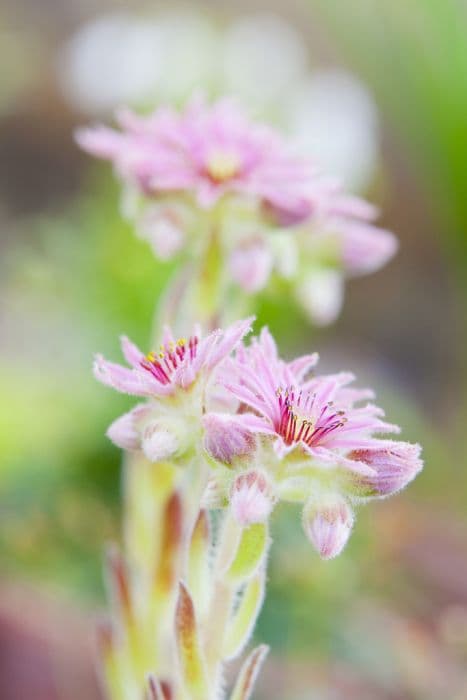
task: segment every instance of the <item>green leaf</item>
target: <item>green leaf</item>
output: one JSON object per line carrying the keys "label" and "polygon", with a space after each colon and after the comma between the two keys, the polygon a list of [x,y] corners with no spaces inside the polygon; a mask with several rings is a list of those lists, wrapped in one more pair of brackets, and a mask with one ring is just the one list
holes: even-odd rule
{"label": "green leaf", "polygon": [[240,602],[227,629],[227,635],[224,644],[224,649],[223,656],[228,659],[232,659],[239,655],[247,643],[254,628],[255,623],[263,602],[264,597],[266,576],[264,567],[247,583]]}
{"label": "green leaf", "polygon": [[226,574],[226,579],[231,582],[235,583],[246,580],[253,576],[266,557],[269,545],[268,528],[266,523],[256,523],[246,528],[242,531],[235,556]]}

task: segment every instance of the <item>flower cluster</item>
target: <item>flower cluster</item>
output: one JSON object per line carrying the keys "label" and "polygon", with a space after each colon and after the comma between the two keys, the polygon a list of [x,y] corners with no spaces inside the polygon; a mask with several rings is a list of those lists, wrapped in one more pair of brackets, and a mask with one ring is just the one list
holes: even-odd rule
{"label": "flower cluster", "polygon": [[77,135],[78,143],[93,155],[111,161],[124,185],[124,210],[135,222],[138,233],[150,243],[157,257],[166,260],[181,252],[194,259],[206,259],[213,241],[221,250],[221,263],[229,279],[249,295],[264,289],[272,274],[290,283],[291,291],[316,323],[323,324],[334,320],[341,307],[344,277],[372,272],[386,263],[396,251],[397,245],[394,235],[375,226],[376,210],[361,199],[345,195],[336,183],[321,176],[310,160],[292,153],[279,134],[269,127],[249,121],[240,108],[230,100],[221,100],[210,107],[197,98],[181,114],[171,108],[161,108],[147,117],[140,117],[127,110],[117,113],[119,131],[102,126],[80,130]]}
{"label": "flower cluster", "polygon": [[[159,259],[167,260],[178,254],[187,263],[164,298],[158,313],[177,329],[200,320],[188,337],[178,338],[167,325],[157,348],[145,354],[125,336],[120,340],[127,367],[96,356],[94,367],[95,378],[118,391],[139,397],[143,400],[109,426],[107,437],[128,453],[125,468],[124,553],[113,552],[107,567],[113,614],[111,631],[105,635],[102,658],[111,697],[141,698],[145,687],[152,699],[223,697],[223,664],[239,655],[248,643],[265,595],[270,515],[281,500],[301,505],[303,530],[323,560],[338,556],[348,541],[357,504],[391,495],[406,486],[422,468],[419,446],[387,437],[400,429],[385,421],[383,411],[372,403],[373,391],[353,387],[354,376],[347,372],[318,376],[316,352],[285,362],[267,328],[246,344],[253,317],[227,324],[226,319],[243,317],[246,301],[272,281],[302,305],[316,324],[330,323],[341,309],[344,278],[375,271],[396,252],[395,236],[375,226],[376,209],[359,198],[346,195],[336,183],[320,175],[311,161],[293,153],[273,129],[250,121],[232,101],[222,100],[211,106],[195,98],[182,113],[165,107],[144,118],[126,110],[117,115],[119,130],[101,127],[81,130],[76,137],[85,150],[112,162],[123,185],[123,209]],[[261,646],[249,653],[235,684],[230,700],[247,700],[267,649]],[[212,530],[208,511],[216,509],[224,511]]]}
{"label": "flower cluster", "polygon": [[147,401],[113,423],[107,434],[116,444],[127,449],[141,449],[151,462],[192,452],[205,455],[211,469],[204,500],[205,507],[229,506],[240,525],[247,526],[267,520],[276,502],[282,500],[303,503],[303,529],[322,557],[331,558],[340,553],[348,539],[354,520],[353,505],[371,498],[390,495],[407,485],[421,469],[420,446],[388,439],[384,435],[400,432],[398,428],[384,420],[382,410],[369,401],[374,397],[370,390],[352,388],[353,375],[346,372],[320,376],[312,373],[319,358],[313,353],[288,362],[279,357],[274,339],[266,328],[246,346],[242,339],[250,328],[251,318],[202,338],[196,334],[187,340],[175,342],[167,330],[160,352],[145,356],[124,338],[122,345],[124,354],[133,369],[126,369],[97,357],[95,368],[96,378],[121,391],[147,397]]}

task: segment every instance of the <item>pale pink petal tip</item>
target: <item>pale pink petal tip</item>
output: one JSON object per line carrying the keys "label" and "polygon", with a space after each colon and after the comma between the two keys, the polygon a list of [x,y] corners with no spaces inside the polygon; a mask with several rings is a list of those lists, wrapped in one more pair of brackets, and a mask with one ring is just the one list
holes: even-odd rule
{"label": "pale pink petal tip", "polygon": [[270,516],[274,503],[269,482],[264,473],[258,470],[252,470],[241,474],[235,479],[232,487],[231,498],[231,507],[233,515],[239,524],[245,527],[255,523],[265,522]]}
{"label": "pale pink petal tip", "polygon": [[120,365],[108,361],[100,354],[95,356],[93,367],[93,372],[96,379],[107,386],[111,387],[121,392],[141,396],[148,395],[150,392],[141,380],[139,375],[133,369],[129,369]]}
{"label": "pale pink petal tip", "polygon": [[255,448],[255,440],[251,432],[246,429],[236,418],[226,414],[221,414],[209,413],[203,419],[203,424],[205,432],[204,437],[204,446],[206,450],[214,459],[230,465],[235,458],[244,457],[253,452]]}
{"label": "pale pink petal tip", "polygon": [[310,503],[304,508],[303,523],[305,533],[321,557],[326,560],[334,558],[342,552],[349,538],[354,520],[353,513],[347,502],[339,496],[328,500],[328,504]]}
{"label": "pale pink petal tip", "polygon": [[76,143],[85,151],[99,158],[110,159],[115,157],[117,153],[122,136],[113,130],[101,125],[91,128],[81,128],[76,130],[74,135]]}
{"label": "pale pink petal tip", "polygon": [[144,358],[144,355],[134,343],[126,336],[121,336],[120,339],[122,351],[124,357],[128,364],[136,368],[140,366],[141,362]]}
{"label": "pale pink petal tip", "polygon": [[99,381],[105,384],[109,384],[109,378],[108,373],[106,369],[106,361],[102,354],[96,354],[94,358],[93,365],[93,373],[95,378]]}
{"label": "pale pink petal tip", "polygon": [[348,273],[358,275],[376,272],[393,258],[399,247],[398,239],[392,232],[369,225],[352,222],[343,225],[343,261],[344,267]]}

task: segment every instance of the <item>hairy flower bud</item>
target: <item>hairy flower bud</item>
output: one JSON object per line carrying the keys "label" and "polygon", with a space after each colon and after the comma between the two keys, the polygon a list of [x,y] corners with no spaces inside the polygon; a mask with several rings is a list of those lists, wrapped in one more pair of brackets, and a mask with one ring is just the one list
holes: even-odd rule
{"label": "hairy flower bud", "polygon": [[423,464],[420,455],[421,449],[419,445],[402,442],[387,441],[381,445],[377,445],[373,448],[356,450],[351,453],[351,458],[365,463],[375,470],[375,476],[365,476],[362,482],[363,489],[368,488],[371,492],[383,496],[390,495],[404,488],[418,473],[422,468]]}
{"label": "hairy flower bud", "polygon": [[147,458],[152,462],[162,461],[171,457],[178,451],[180,444],[178,439],[175,433],[165,426],[161,426],[156,423],[151,423],[144,428],[142,439],[142,449]]}
{"label": "hairy flower bud", "polygon": [[297,296],[304,309],[310,318],[316,325],[323,326],[327,325],[335,321],[340,312],[343,303],[344,289],[343,276],[339,271],[331,269],[322,268],[314,271],[302,282],[297,286]]}
{"label": "hairy flower bud", "polygon": [[303,527],[308,538],[323,559],[331,559],[340,554],[347,542],[352,528],[354,519],[352,510],[346,500],[336,494],[335,496],[328,496],[318,500],[313,499],[305,506],[303,514]]}
{"label": "hairy flower bud", "polygon": [[255,440],[252,434],[233,416],[217,413],[209,413],[203,419],[203,425],[205,430],[204,441],[204,446],[207,452],[215,459],[219,461],[230,465],[235,458],[244,457],[252,453],[255,447]]}
{"label": "hairy flower bud", "polygon": [[254,523],[265,522],[268,518],[272,510],[274,503],[268,479],[263,472],[256,470],[252,470],[240,474],[235,480],[232,487],[231,496],[231,504],[232,512],[237,521],[243,526],[247,526]]}
{"label": "hairy flower bud", "polygon": [[174,206],[165,208],[157,205],[153,205],[146,208],[139,220],[138,225],[138,232],[141,237],[149,242],[155,255],[162,260],[169,260],[181,249],[184,243],[185,237],[183,230],[183,218],[181,212]]}
{"label": "hairy flower bud", "polygon": [[139,448],[140,444],[140,438],[134,424],[133,414],[127,413],[118,418],[111,424],[107,430],[106,435],[116,446],[126,450],[135,450]]}
{"label": "hairy flower bud", "polygon": [[245,292],[250,293],[258,292],[266,286],[271,272],[273,259],[270,248],[260,239],[253,239],[253,240],[245,242],[232,251],[229,261],[230,273],[232,277]]}

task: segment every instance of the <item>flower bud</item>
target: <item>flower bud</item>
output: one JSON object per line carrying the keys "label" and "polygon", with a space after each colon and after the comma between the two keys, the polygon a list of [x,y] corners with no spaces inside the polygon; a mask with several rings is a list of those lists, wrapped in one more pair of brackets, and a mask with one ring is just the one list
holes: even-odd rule
{"label": "flower bud", "polygon": [[338,317],[342,306],[344,293],[344,286],[342,274],[339,271],[331,269],[320,269],[313,272],[297,287],[297,298],[310,318],[316,325],[323,326],[330,324]]}
{"label": "flower bud", "polygon": [[207,452],[215,459],[226,464],[230,465],[235,458],[246,456],[253,452],[255,445],[255,440],[252,434],[234,417],[228,415],[216,413],[209,413],[203,419],[203,425],[205,430],[204,441],[204,446]]}
{"label": "flower bud", "polygon": [[117,446],[126,450],[135,450],[139,448],[140,440],[139,435],[134,425],[133,416],[131,413],[127,413],[116,419],[108,428],[106,434],[109,439]]}
{"label": "flower bud", "polygon": [[363,489],[367,488],[373,493],[369,495],[379,495],[384,496],[392,494],[404,488],[418,473],[422,469],[423,463],[420,457],[421,449],[419,445],[402,442],[395,442],[387,441],[381,446],[373,448],[353,451],[350,456],[351,458],[365,463],[375,470],[375,476],[365,476],[362,481]]}
{"label": "flower bud", "polygon": [[156,423],[150,423],[144,429],[142,439],[142,449],[147,458],[152,462],[162,461],[171,457],[178,451],[180,445],[177,436],[169,429]]}
{"label": "flower bud", "polygon": [[175,207],[169,208],[161,208],[159,205],[146,208],[138,223],[138,235],[149,242],[155,255],[162,260],[169,260],[180,250],[183,245],[185,237],[182,228],[182,217]]}
{"label": "flower bud", "polygon": [[269,483],[266,476],[260,470],[253,470],[247,472],[241,473],[235,480],[232,487],[231,496],[231,507],[233,515],[240,525],[245,527],[255,523],[265,522],[268,518],[272,510],[274,504]]}
{"label": "flower bud", "polygon": [[303,527],[308,538],[323,559],[332,559],[341,553],[348,540],[354,521],[353,513],[348,503],[338,495],[326,497],[322,499],[310,501],[305,507],[303,515]]}
{"label": "flower bud", "polygon": [[117,446],[126,450],[136,450],[140,448],[140,435],[138,430],[138,426],[140,422],[147,414],[149,410],[147,405],[143,404],[139,404],[130,411],[116,419],[109,427],[106,433],[107,437]]}
{"label": "flower bud", "polygon": [[280,276],[286,279],[292,279],[297,273],[299,262],[299,251],[296,238],[288,232],[276,232],[271,238],[269,244],[273,252],[274,268]]}
{"label": "flower bud", "polygon": [[397,252],[398,245],[397,238],[390,232],[365,223],[353,221],[346,221],[341,223],[342,259],[345,270],[352,274],[368,274],[376,271],[388,262]]}
{"label": "flower bud", "polygon": [[250,293],[254,293],[259,291],[265,287],[270,275],[273,261],[271,252],[264,242],[259,239],[253,239],[242,244],[231,253],[229,263],[230,273],[232,277],[245,292]]}

